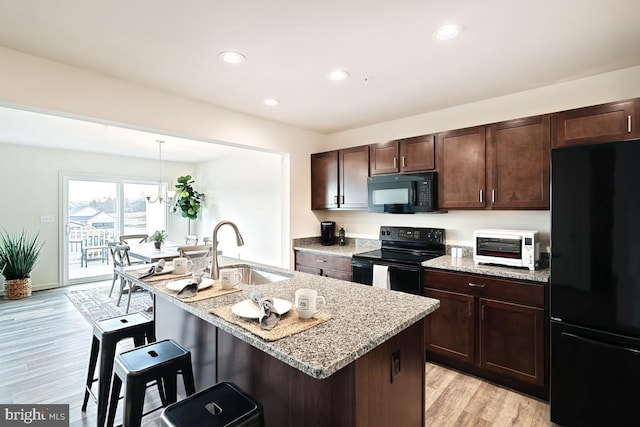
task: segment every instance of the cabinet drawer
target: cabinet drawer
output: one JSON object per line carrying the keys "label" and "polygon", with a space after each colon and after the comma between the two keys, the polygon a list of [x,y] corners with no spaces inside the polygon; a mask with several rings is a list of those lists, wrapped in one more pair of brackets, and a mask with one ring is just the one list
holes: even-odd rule
{"label": "cabinet drawer", "polygon": [[424,282],[426,287],[464,293],[483,298],[488,298],[517,303],[537,307],[544,308],[545,304],[545,285],[528,282],[522,282],[509,279],[503,279],[480,275],[468,274],[446,271],[441,271],[429,269],[424,269]]}
{"label": "cabinet drawer", "polygon": [[351,257],[346,257],[329,255],[303,251],[296,251],[296,265],[301,265],[318,268],[325,270],[326,269],[342,271],[351,273]]}

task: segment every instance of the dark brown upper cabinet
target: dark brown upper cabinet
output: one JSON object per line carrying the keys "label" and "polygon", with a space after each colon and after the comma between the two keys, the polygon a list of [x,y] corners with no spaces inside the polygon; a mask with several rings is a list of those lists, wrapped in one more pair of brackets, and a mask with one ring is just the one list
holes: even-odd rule
{"label": "dark brown upper cabinet", "polygon": [[436,154],[437,160],[439,209],[463,208],[477,209],[485,207],[486,147],[486,128],[482,126],[442,132],[436,135]]}
{"label": "dark brown upper cabinet", "polygon": [[551,130],[550,115],[539,116],[507,121],[489,125],[444,132],[437,135],[436,146],[438,169],[439,197],[439,208],[444,209],[549,209],[549,167]]}
{"label": "dark brown upper cabinet", "polygon": [[315,154],[311,154],[311,209],[335,209],[339,208],[350,209],[366,209],[368,205],[367,182],[369,163],[369,153],[368,146],[361,146],[351,148]]}
{"label": "dark brown upper cabinet", "polygon": [[592,106],[560,112],[554,114],[555,124],[555,137],[553,143],[553,148],[565,146],[611,142],[640,137],[638,111],[640,111],[640,99],[627,100]]}
{"label": "dark brown upper cabinet", "polygon": [[370,175],[376,175],[394,173],[415,172],[433,170],[435,166],[434,149],[434,135],[423,135],[414,137],[370,145]]}
{"label": "dark brown upper cabinet", "polygon": [[493,209],[549,209],[550,181],[550,156],[551,122],[550,115],[539,116],[501,122],[487,126],[487,158],[489,159],[487,168],[488,194],[487,206]]}

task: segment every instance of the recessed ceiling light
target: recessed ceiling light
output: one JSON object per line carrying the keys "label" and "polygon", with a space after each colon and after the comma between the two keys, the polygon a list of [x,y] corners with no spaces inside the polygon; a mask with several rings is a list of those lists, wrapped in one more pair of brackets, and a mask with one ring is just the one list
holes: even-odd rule
{"label": "recessed ceiling light", "polygon": [[279,104],[279,100],[275,98],[267,98],[262,102],[266,105],[271,106],[276,106]]}
{"label": "recessed ceiling light", "polygon": [[224,51],[219,53],[219,58],[223,61],[227,63],[234,64],[238,64],[242,63],[246,60],[245,56],[237,52],[231,51]]}
{"label": "recessed ceiling light", "polygon": [[346,79],[349,78],[350,74],[346,71],[342,70],[334,70],[327,74],[327,78],[330,80],[337,81],[341,81]]}
{"label": "recessed ceiling light", "polygon": [[437,40],[448,40],[454,38],[460,34],[464,29],[461,25],[455,24],[448,24],[450,25],[445,25],[437,29],[433,34],[433,38]]}

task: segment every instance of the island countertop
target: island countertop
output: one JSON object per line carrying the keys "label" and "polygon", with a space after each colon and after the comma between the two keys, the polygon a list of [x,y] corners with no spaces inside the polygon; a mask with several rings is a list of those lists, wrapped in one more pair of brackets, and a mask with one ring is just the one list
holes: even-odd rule
{"label": "island countertop", "polygon": [[[273,283],[260,285],[240,285],[241,291],[213,298],[187,303],[159,290],[153,286],[161,286],[162,281],[150,284],[137,280],[125,273],[128,278],[160,298],[170,302],[260,350],[316,379],[325,379],[407,328],[419,321],[439,307],[438,300],[309,274],[225,257],[219,257],[220,268],[249,266],[261,270],[288,276],[288,279]],[[316,289],[326,300],[326,305],[320,310],[333,315],[332,319],[305,331],[276,341],[266,341],[243,328],[210,313],[211,309],[231,305],[249,298],[251,291],[257,288],[265,296],[283,299],[293,303],[295,290],[301,288]]]}

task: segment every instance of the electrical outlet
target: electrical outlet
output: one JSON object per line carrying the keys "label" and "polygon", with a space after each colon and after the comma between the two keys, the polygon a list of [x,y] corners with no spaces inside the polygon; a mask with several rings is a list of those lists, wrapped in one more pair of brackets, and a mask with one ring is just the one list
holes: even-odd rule
{"label": "electrical outlet", "polygon": [[397,351],[391,354],[391,369],[390,382],[393,384],[395,378],[396,378],[400,375],[401,371],[401,351]]}
{"label": "electrical outlet", "polygon": [[40,222],[43,223],[51,223],[55,222],[54,219],[54,215],[41,215],[40,218]]}

